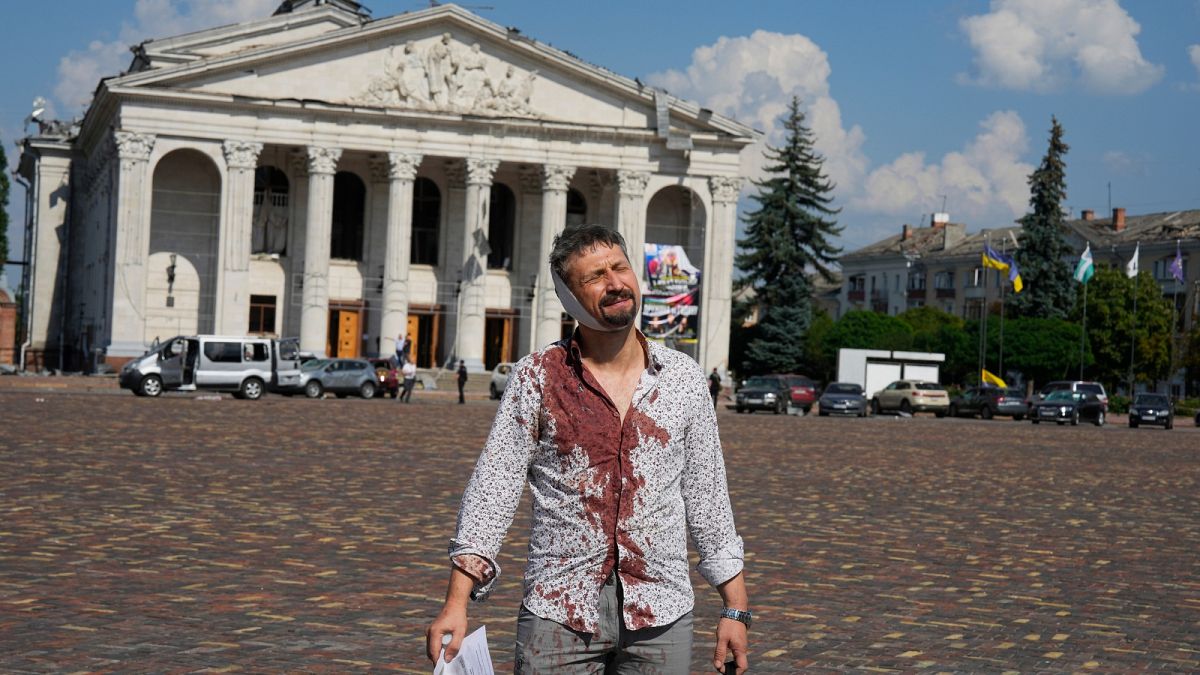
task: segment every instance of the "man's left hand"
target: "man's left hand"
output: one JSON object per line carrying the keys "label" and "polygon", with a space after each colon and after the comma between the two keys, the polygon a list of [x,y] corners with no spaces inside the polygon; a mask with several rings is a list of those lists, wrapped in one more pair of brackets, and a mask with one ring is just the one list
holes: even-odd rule
{"label": "man's left hand", "polygon": [[[748,670],[748,643],[747,628],[742,622],[722,617],[718,622],[716,647],[714,652],[713,663],[714,667],[717,671],[726,675],[740,675]],[[731,655],[736,664],[736,673],[727,673],[725,666],[727,655]]]}

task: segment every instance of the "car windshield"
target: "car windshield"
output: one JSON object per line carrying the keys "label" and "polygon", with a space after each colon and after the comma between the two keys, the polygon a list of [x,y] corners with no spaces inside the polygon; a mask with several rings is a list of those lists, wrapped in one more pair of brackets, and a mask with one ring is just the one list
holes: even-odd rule
{"label": "car windshield", "polygon": [[331,361],[327,359],[316,359],[305,362],[301,367],[301,371],[311,371],[318,370],[329,364]]}
{"label": "car windshield", "polygon": [[1052,392],[1043,399],[1049,402],[1073,402],[1081,399],[1082,395],[1077,392],[1073,392],[1069,390],[1060,390]]}
{"label": "car windshield", "polygon": [[918,382],[914,384],[915,388],[919,390],[934,391],[939,391],[944,388],[939,384],[930,382]]}
{"label": "car windshield", "polygon": [[828,386],[825,393],[830,394],[854,395],[861,394],[863,390],[859,385],[850,383],[833,383]]}
{"label": "car windshield", "polygon": [[777,380],[765,377],[751,377],[746,383],[745,387],[773,388],[777,386]]}
{"label": "car windshield", "polygon": [[1140,394],[1135,397],[1134,405],[1157,406],[1165,407],[1169,405],[1168,399],[1165,395],[1155,394]]}
{"label": "car windshield", "polygon": [[1076,386],[1077,391],[1082,392],[1095,394],[1099,396],[1103,395],[1103,390],[1101,386],[1097,384],[1084,384],[1082,383]]}

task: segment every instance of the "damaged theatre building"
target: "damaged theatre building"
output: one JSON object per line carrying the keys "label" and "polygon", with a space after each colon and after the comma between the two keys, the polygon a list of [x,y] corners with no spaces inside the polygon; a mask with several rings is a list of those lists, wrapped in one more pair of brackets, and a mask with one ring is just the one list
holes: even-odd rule
{"label": "damaged theatre building", "polygon": [[262,19],[137,44],[127,72],[100,81],[84,117],[73,123],[40,122],[40,132],[22,140],[19,174],[27,185],[27,331],[17,338],[26,369],[92,370],[102,363],[117,367],[156,341],[184,334],[299,336],[302,350],[338,357],[391,355],[398,337],[408,333],[418,366],[431,369],[461,358],[475,372],[518,358],[559,338],[572,327],[557,299],[545,264],[553,236],[570,223],[600,223],[623,234],[646,290],[661,286],[643,326],[709,368],[727,368],[740,152],[760,136],[753,129],[447,4],[376,20],[351,0],[290,0]]}

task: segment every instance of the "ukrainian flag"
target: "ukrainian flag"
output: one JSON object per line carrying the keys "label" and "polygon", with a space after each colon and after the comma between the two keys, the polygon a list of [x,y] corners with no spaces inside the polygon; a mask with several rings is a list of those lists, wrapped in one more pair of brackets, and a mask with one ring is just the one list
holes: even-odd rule
{"label": "ukrainian flag", "polygon": [[999,377],[985,369],[983,369],[981,373],[981,381],[985,384],[991,384],[1001,388],[1007,388],[1007,383]]}
{"label": "ukrainian flag", "polygon": [[984,267],[998,270],[1004,272],[1008,272],[1008,279],[1013,285],[1014,291],[1018,293],[1022,291],[1023,287],[1023,282],[1020,275],[1018,267],[1012,256],[996,251],[986,244],[982,256],[982,263]]}

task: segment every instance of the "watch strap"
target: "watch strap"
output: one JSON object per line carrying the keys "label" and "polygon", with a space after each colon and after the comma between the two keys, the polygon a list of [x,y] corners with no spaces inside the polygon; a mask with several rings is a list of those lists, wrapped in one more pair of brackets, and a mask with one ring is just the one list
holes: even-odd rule
{"label": "watch strap", "polygon": [[750,628],[752,621],[752,612],[748,610],[744,611],[730,608],[723,608],[720,614],[721,618],[726,618],[741,622],[748,628]]}

